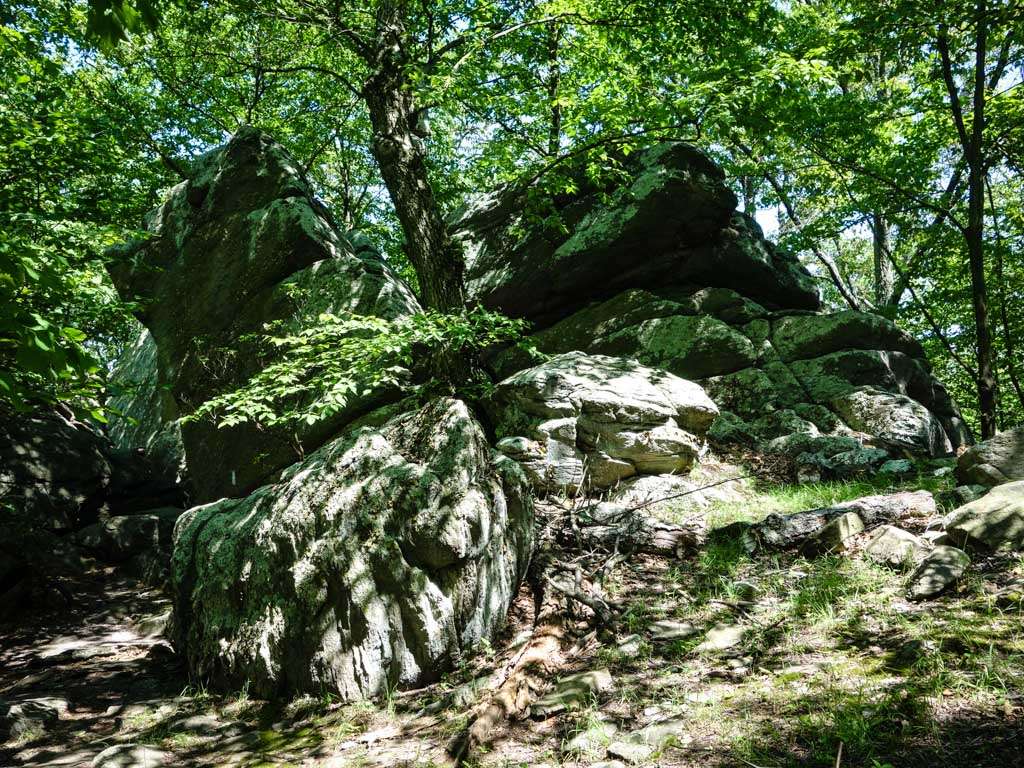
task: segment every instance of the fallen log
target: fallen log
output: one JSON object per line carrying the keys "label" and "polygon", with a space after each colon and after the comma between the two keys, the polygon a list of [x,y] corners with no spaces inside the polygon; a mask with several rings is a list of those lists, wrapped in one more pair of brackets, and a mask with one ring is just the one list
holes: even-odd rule
{"label": "fallen log", "polygon": [[672,557],[697,549],[704,544],[706,537],[706,527],[701,519],[687,524],[674,524],[657,519],[637,508],[629,508],[605,502],[579,510],[573,525],[563,530],[560,537],[563,543],[570,545],[577,549],[622,553],[641,553]]}
{"label": "fallen log", "polygon": [[758,551],[778,551],[798,547],[816,535],[833,520],[850,512],[858,515],[866,527],[889,522],[913,515],[929,516],[936,514],[936,503],[931,493],[926,490],[864,497],[832,506],[785,515],[771,514],[757,524],[740,524],[728,528],[739,533],[745,549],[751,553]]}

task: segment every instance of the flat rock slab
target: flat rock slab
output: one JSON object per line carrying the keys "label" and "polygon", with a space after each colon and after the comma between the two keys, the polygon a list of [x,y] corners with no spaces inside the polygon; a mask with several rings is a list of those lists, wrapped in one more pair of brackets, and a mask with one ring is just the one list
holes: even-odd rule
{"label": "flat rock slab", "polygon": [[540,699],[531,706],[531,717],[544,718],[571,709],[586,705],[614,686],[614,680],[607,669],[586,671],[561,678],[556,684],[555,689]]}
{"label": "flat rock slab", "polygon": [[680,622],[668,620],[660,620],[650,624],[651,639],[655,641],[668,641],[686,639],[693,637],[699,634],[699,630],[690,622]]}
{"label": "flat rock slab", "polygon": [[718,624],[708,632],[703,642],[698,646],[698,650],[707,652],[727,650],[741,644],[746,629],[737,625],[723,624]]}
{"label": "flat rock slab", "polygon": [[109,747],[98,754],[91,763],[91,768],[155,768],[162,766],[171,765],[170,755],[152,746],[127,744]]}
{"label": "flat rock slab", "polygon": [[922,600],[936,596],[957,582],[962,576],[970,563],[970,557],[960,549],[946,545],[940,545],[935,548],[922,562],[911,578],[908,593],[912,600]]}
{"label": "flat rock slab", "polygon": [[946,518],[945,529],[951,540],[959,546],[970,546],[987,550],[1010,549],[1017,550],[1024,549],[1024,480],[999,485],[985,495],[955,510]]}

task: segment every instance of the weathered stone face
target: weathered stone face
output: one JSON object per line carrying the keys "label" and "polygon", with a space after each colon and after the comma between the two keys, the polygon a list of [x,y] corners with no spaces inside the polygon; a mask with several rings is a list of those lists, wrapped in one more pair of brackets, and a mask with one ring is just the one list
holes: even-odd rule
{"label": "weathered stone face", "polygon": [[187,511],[176,525],[173,566],[176,642],[194,675],[228,686],[250,685],[261,694],[333,691],[346,700],[375,695],[396,684],[405,686],[431,681],[500,627],[526,567],[532,542],[533,510],[525,477],[514,463],[490,450],[480,427],[460,400],[440,399],[416,411],[395,417],[379,428],[364,427],[338,437],[287,471],[278,484],[265,486],[243,499],[226,499]]}
{"label": "weathered stone face", "polygon": [[166,486],[172,486],[182,481],[186,473],[184,449],[182,444],[181,429],[177,421],[178,410],[172,394],[166,387],[161,386],[156,345],[148,329],[140,328],[138,336],[134,342],[119,359],[111,378],[118,393],[110,398],[109,406],[116,412],[111,415],[108,432],[115,449],[127,454],[139,452],[145,456],[156,480]]}
{"label": "weathered stone face", "polygon": [[574,490],[582,487],[605,488],[633,475],[687,472],[704,448],[704,435],[719,411],[699,386],[667,373],[639,365],[635,361],[578,353],[564,354],[498,383],[490,404],[499,434],[504,437],[497,447],[522,464],[538,490]]}
{"label": "weathered stone face", "polygon": [[[812,276],[793,258],[766,242],[756,224],[740,213],[722,215],[722,207],[736,203],[725,191],[721,172],[709,170],[692,150],[655,148],[635,162],[633,180],[601,204],[585,187],[563,210],[585,214],[562,216],[569,233],[558,238],[525,226],[510,199],[469,212],[455,227],[469,242],[471,293],[485,305],[536,321],[540,327],[530,338],[539,352],[554,356],[572,351],[629,358],[701,384],[729,420],[715,433],[750,445],[782,436],[773,430],[746,426],[779,411],[815,413],[814,426],[824,433],[876,444],[897,454],[904,451],[931,456],[947,455],[971,437],[944,387],[932,375],[921,344],[883,317],[850,310],[821,314]],[[537,363],[520,348],[498,352],[488,364],[500,379]],[[625,254],[631,241],[623,232],[634,219],[644,220],[646,244]],[[650,192],[647,196],[635,194],[637,185]]]}
{"label": "weathered stone face", "polygon": [[[196,165],[192,178],[173,189],[164,204],[149,216],[150,238],[127,246],[110,272],[123,296],[142,301],[142,318],[157,345],[158,386],[170,392],[179,413],[185,415],[216,394],[239,386],[269,360],[261,359],[246,336],[262,332],[266,324],[279,321],[290,332],[316,323],[319,314],[352,312],[394,318],[419,311],[415,297],[378,256],[363,249],[356,254],[313,194],[300,169],[281,147],[255,129],[243,128],[223,147],[206,154]],[[347,421],[383,401],[383,392],[357,400],[334,420],[301,430],[260,430],[246,425],[218,430],[212,423],[188,423],[181,430],[191,480],[198,500],[245,493],[319,445]]]}
{"label": "weathered stone face", "polygon": [[660,145],[643,152],[628,166],[634,177],[610,194],[610,200],[581,177],[579,194],[555,205],[568,233],[528,228],[523,234],[521,204],[511,193],[496,194],[469,207],[452,227],[466,244],[468,289],[473,297],[488,307],[547,324],[581,308],[591,300],[608,298],[626,288],[649,285],[694,284],[746,289],[755,300],[808,309],[817,308],[819,299],[810,276],[791,258],[763,239],[755,222],[735,212],[736,198],[725,184],[723,171],[693,147],[681,143]]}

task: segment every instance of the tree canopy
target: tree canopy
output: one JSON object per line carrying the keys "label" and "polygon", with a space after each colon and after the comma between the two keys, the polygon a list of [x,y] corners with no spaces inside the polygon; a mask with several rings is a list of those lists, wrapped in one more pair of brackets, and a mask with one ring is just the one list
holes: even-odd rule
{"label": "tree canopy", "polygon": [[108,365],[129,334],[132,305],[117,298],[104,271],[105,247],[132,234],[168,187],[189,176],[193,160],[247,123],[276,136],[297,159],[344,227],[365,232],[417,289],[426,306],[443,313],[464,308],[463,256],[446,231],[448,217],[476,193],[513,183],[534,191],[533,215],[557,219],[545,205],[546,197],[575,188],[570,167],[613,179],[622,157],[658,139],[693,141],[723,164],[741,201],[817,274],[828,304],[884,314],[924,342],[934,365],[979,434],[1019,422],[1024,416],[1020,338],[1024,328],[1024,216],[1021,174],[1024,127],[1022,7],[1011,0],[948,2],[834,0],[828,3],[736,3],[645,0],[485,0],[330,2],[319,0],[214,0],[200,4],[140,0],[13,3],[0,13],[0,134],[0,398],[20,408],[37,401],[62,402],[101,419]]}

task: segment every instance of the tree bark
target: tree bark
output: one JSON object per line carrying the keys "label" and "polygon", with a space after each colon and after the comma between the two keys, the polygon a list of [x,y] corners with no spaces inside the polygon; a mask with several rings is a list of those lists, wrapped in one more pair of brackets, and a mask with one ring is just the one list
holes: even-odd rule
{"label": "tree bark", "polygon": [[972,110],[970,131],[965,120],[953,71],[949,47],[948,31],[945,26],[940,26],[937,41],[942,63],[942,70],[953,119],[963,149],[968,171],[968,220],[963,232],[967,248],[971,282],[973,312],[975,321],[977,372],[976,384],[982,439],[992,437],[996,431],[997,401],[984,260],[984,186],[986,174],[983,141],[986,82],[985,72],[988,24],[986,16],[986,0],[976,0],[975,56],[972,89]]}
{"label": "tree bark", "polygon": [[874,291],[874,302],[876,310],[885,311],[893,306],[892,299],[894,291],[895,275],[892,263],[889,257],[889,225],[884,215],[877,212],[871,215],[873,241]]}
{"label": "tree bark", "polygon": [[372,73],[363,86],[362,93],[367,105],[373,133],[372,151],[402,227],[407,253],[418,278],[421,297],[426,307],[444,312],[461,310],[465,307],[464,262],[461,246],[451,237],[430,183],[425,145],[415,131],[419,114],[409,80],[403,48],[405,33],[403,18],[404,3],[385,1],[379,6],[376,39],[369,55]]}

